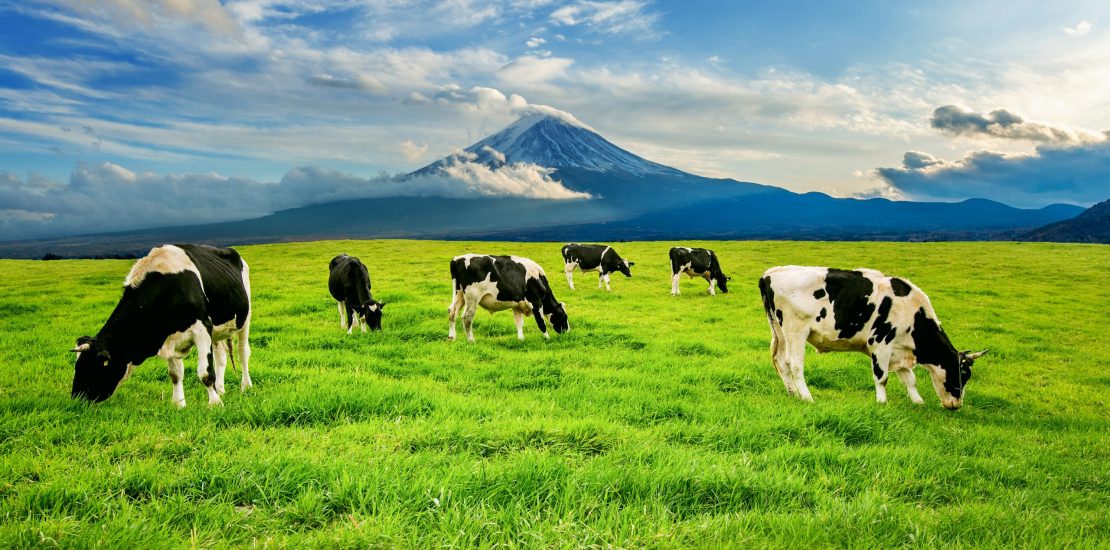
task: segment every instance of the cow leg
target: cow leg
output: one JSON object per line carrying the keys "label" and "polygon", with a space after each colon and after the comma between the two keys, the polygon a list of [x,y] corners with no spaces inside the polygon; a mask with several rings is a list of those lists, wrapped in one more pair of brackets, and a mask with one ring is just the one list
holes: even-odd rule
{"label": "cow leg", "polygon": [[465,305],[465,309],[463,313],[463,324],[468,342],[472,343],[475,341],[473,335],[472,326],[478,303],[478,300],[468,295],[464,295]]}
{"label": "cow leg", "polygon": [[[241,386],[241,391],[245,392],[249,388],[254,387],[249,373],[249,360],[251,355],[251,351],[249,343],[249,330],[250,320],[249,315],[243,326],[238,332],[236,339],[238,348],[238,356],[242,371]],[[229,338],[228,344],[230,349],[231,343]]]}
{"label": "cow leg", "polygon": [[345,315],[347,322],[347,334],[350,335],[355,327],[358,323],[358,316],[354,311],[349,304],[345,304]]}
{"label": "cow leg", "polygon": [[198,377],[208,390],[209,398],[209,405],[222,404],[219,396],[214,388],[215,376],[213,361],[213,345],[209,327],[204,326],[199,321],[193,326],[192,334],[198,355],[197,368]]}
{"label": "cow leg", "polygon": [[924,400],[916,388],[916,378],[911,366],[910,368],[903,368],[896,370],[896,372],[900,380],[906,388],[910,400],[915,404],[920,405],[924,404]]}
{"label": "cow leg", "polygon": [[524,323],[524,313],[519,310],[514,308],[513,310],[514,319],[517,331],[517,336],[519,340],[523,341],[524,339],[523,327]]}
{"label": "cow leg", "polygon": [[534,305],[533,308],[533,315],[541,332],[542,332],[545,339],[549,339],[550,336],[547,330],[547,326],[543,318],[543,314],[541,312],[542,308]]}
{"label": "cow leg", "polygon": [[459,291],[455,295],[449,308],[449,330],[448,339],[453,341],[456,337],[456,324],[459,311],[462,309],[464,302],[463,292]]}
{"label": "cow leg", "polygon": [[876,390],[876,398],[878,403],[883,404],[887,403],[887,397],[886,384],[888,380],[891,351],[889,347],[882,347],[884,348],[873,349],[870,355],[872,362],[872,372]]}
{"label": "cow leg", "polygon": [[674,273],[672,276],[672,285],[671,292],[672,296],[680,295],[679,280],[680,282],[680,273]]}
{"label": "cow leg", "polygon": [[575,264],[565,264],[565,275],[570,289],[575,290],[573,282],[573,273]]}
{"label": "cow leg", "polygon": [[792,331],[783,326],[784,345],[787,358],[787,368],[796,389],[798,398],[807,401],[814,401],[804,378],[804,365],[805,347],[807,339],[804,331],[796,330]]}
{"label": "cow leg", "polygon": [[183,389],[184,363],[182,359],[178,357],[171,357],[167,359],[168,374],[172,385],[172,403],[179,408],[184,408],[186,405],[185,395]]}
{"label": "cow leg", "polygon": [[602,288],[604,280],[604,276],[603,274],[599,269],[598,282],[598,287],[599,291]]}
{"label": "cow leg", "polygon": [[345,310],[345,306],[343,302],[337,302],[338,309],[340,320],[340,324],[342,329],[347,329],[348,327],[347,318]]}
{"label": "cow leg", "polygon": [[222,396],[225,392],[224,381],[227,363],[230,344],[230,340],[226,340],[215,343],[213,348],[215,377],[214,388],[217,394]]}
{"label": "cow leg", "polygon": [[[366,333],[368,331],[367,324],[367,323],[364,318],[360,318],[359,320],[360,328],[362,333]],[[356,313],[355,316],[357,317],[360,315]]]}
{"label": "cow leg", "polygon": [[709,282],[709,286],[708,291],[709,295],[714,296],[716,295],[715,289],[716,283],[716,279],[710,277]]}
{"label": "cow leg", "polygon": [[607,292],[611,292],[610,283],[610,275],[611,274],[607,273],[603,275],[605,283],[606,290]]}
{"label": "cow leg", "polygon": [[773,365],[783,382],[790,395],[796,396],[798,391],[794,384],[793,379],[790,373],[788,363],[788,356],[786,352],[786,346],[784,338],[780,333],[781,329],[772,325],[771,353]]}

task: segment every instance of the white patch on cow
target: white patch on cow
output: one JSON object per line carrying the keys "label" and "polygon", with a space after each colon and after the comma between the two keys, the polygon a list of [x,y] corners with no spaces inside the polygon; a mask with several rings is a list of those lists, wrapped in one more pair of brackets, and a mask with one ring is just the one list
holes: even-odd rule
{"label": "white patch on cow", "polygon": [[526,279],[539,279],[541,276],[546,278],[545,272],[539,264],[530,259],[516,256],[509,256],[512,260],[524,266],[526,271]]}
{"label": "white patch on cow", "polygon": [[189,258],[185,251],[175,245],[164,245],[152,249],[148,255],[136,261],[125,279],[124,284],[133,288],[137,288],[149,273],[173,274],[190,271],[196,275],[203,292],[203,280],[198,269]]}
{"label": "white patch on cow", "polygon": [[344,302],[337,302],[337,305],[340,318],[340,325],[342,329],[347,329],[347,322],[345,306]]}
{"label": "white patch on cow", "polygon": [[570,289],[575,290],[573,282],[573,271],[579,267],[578,261],[573,261],[575,262],[565,263],[564,268],[566,278]]}
{"label": "white patch on cow", "polygon": [[368,310],[372,312],[376,312],[377,311],[379,306],[376,304],[371,304],[368,308]]}

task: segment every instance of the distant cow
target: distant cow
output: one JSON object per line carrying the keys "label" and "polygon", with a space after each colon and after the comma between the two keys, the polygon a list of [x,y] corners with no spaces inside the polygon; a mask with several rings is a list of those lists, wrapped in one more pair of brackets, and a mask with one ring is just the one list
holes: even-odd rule
{"label": "distant cow", "polygon": [[611,246],[594,244],[580,244],[572,243],[565,245],[562,249],[562,254],[565,266],[565,273],[570,289],[574,290],[572,274],[576,268],[584,272],[599,271],[598,288],[604,283],[606,290],[610,292],[610,274],[618,271],[627,277],[631,277],[630,267],[636,264],[623,259]]}
{"label": "distant cow", "polygon": [[680,275],[684,273],[690,277],[701,277],[709,281],[708,291],[710,295],[716,295],[715,288],[719,288],[724,293],[728,292],[727,283],[731,278],[724,275],[719,264],[716,254],[711,250],[700,248],[674,247],[669,250],[672,270],[672,284],[671,295],[680,295],[680,289],[679,285]]}
{"label": "distant cow", "polygon": [[350,335],[355,325],[361,323],[361,331],[365,333],[367,329],[380,330],[385,302],[378,302],[373,299],[370,289],[371,285],[367,267],[357,258],[342,253],[331,260],[329,266],[330,272],[328,285],[330,293],[337,302],[341,325]]}
{"label": "distant cow", "polygon": [[771,351],[774,365],[789,392],[807,401],[813,401],[804,378],[804,354],[807,341],[819,351],[857,351],[870,355],[878,403],[886,403],[886,384],[890,370],[897,372],[914,404],[923,404],[912,369],[918,363],[929,371],[936,392],[944,407],[955,410],[962,406],[965,385],[971,377],[971,367],[975,359],[985,354],[987,350],[975,353],[957,351],[941,327],[927,296],[908,280],[886,276],[872,269],[841,270],[823,267],[786,266],[768,269],[760,279],[759,286],[772,334]]}
{"label": "distant cow", "polygon": [[172,387],[172,402],[180,408],[186,405],[182,381],[184,373],[183,359],[194,345],[197,349],[197,375],[207,388],[210,405],[220,404],[230,339],[236,336],[242,372],[242,391],[252,386],[248,366],[250,351],[248,342],[251,308],[248,266],[234,249],[195,245],[165,245],[154,249],[134,264],[124,282],[123,294],[115,309],[96,337],[82,336],[73,351],[78,353],[71,395],[95,402],[106,400],[132,372],[133,367],[156,355],[166,360]]}
{"label": "distant cow", "polygon": [[514,256],[496,256],[467,254],[453,258],[450,264],[453,293],[452,301],[449,307],[449,340],[456,338],[456,319],[459,311],[465,306],[463,322],[468,341],[473,342],[472,322],[478,305],[491,312],[511,309],[514,315],[518,338],[524,340],[523,323],[524,316],[533,315],[545,338],[550,337],[544,320],[545,316],[557,333],[569,332],[569,321],[564,304],[556,301],[543,269],[531,259]]}

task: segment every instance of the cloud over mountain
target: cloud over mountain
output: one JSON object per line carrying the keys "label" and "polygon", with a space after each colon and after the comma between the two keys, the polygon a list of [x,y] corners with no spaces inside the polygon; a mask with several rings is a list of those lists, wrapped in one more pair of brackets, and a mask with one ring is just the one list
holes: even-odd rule
{"label": "cloud over mountain", "polygon": [[340,200],[400,196],[430,196],[455,198],[516,197],[543,199],[585,199],[590,195],[569,190],[552,177],[552,170],[534,164],[520,163],[491,166],[475,162],[473,153],[461,152],[452,155],[439,170],[417,176],[386,175],[367,178],[315,166],[290,169],[277,183],[211,174],[173,174],[137,173],[110,162],[76,166],[68,181],[59,181],[32,174],[23,178],[9,172],[0,172],[0,228],[3,240],[126,230],[152,227],[207,223],[258,217],[285,209]]}
{"label": "cloud over mountain", "polygon": [[931,127],[948,134],[976,137],[988,137],[1062,144],[1096,143],[1107,139],[1104,134],[1088,130],[1057,127],[1025,120],[1019,115],[1006,109],[998,109],[986,114],[979,113],[956,105],[945,105],[935,109],[930,120]]}
{"label": "cloud over mountain", "polygon": [[976,197],[992,199],[1018,207],[1039,207],[1054,203],[1092,204],[1110,197],[1110,140],[1099,143],[1067,147],[1039,146],[1033,154],[1007,154],[988,151],[975,151],[956,161],[945,161],[921,152],[906,152],[901,168],[878,168],[874,173],[885,182],[880,195],[915,200],[959,200]]}

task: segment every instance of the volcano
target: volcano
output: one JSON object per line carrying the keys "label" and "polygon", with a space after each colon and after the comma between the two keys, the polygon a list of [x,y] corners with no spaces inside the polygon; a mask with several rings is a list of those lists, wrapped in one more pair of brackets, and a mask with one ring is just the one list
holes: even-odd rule
{"label": "volcano", "polygon": [[885,199],[836,198],[820,193],[800,194],[772,186],[734,180],[703,177],[645,159],[608,141],[597,131],[567,113],[535,105],[519,120],[456,153],[400,178],[450,177],[452,167],[480,167],[501,177],[521,167],[532,167],[584,199],[544,199],[518,195],[460,198],[409,196],[356,199],[284,210],[261,218],[212,224],[22,242],[0,242],[0,257],[42,257],[45,253],[66,257],[146,253],[150,246],[170,242],[240,244],[346,238],[401,238],[518,240],[771,239],[854,240],[965,240],[1010,239],[1038,227],[1077,216],[1084,209],[1070,205],[1053,205],[1039,209],[1019,209],[981,198],[955,203],[896,202]]}

